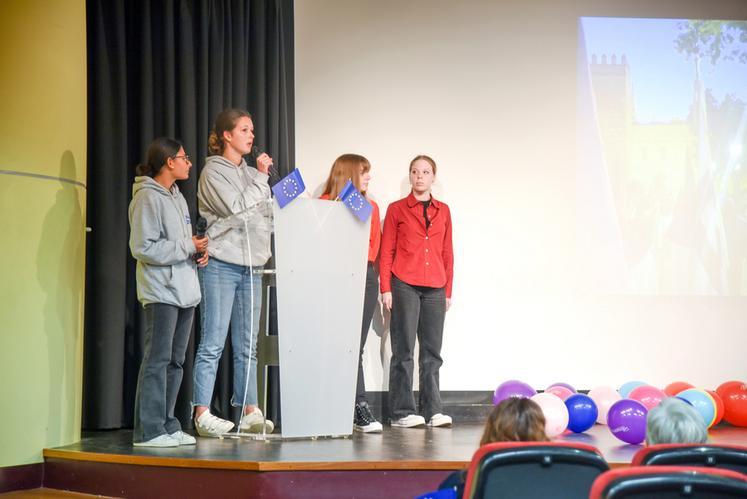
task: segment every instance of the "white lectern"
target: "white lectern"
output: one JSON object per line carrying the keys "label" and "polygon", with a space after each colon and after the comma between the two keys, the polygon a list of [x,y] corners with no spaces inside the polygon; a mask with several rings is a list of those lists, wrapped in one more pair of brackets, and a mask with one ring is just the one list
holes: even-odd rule
{"label": "white lectern", "polygon": [[281,406],[283,438],[350,435],[352,431],[353,413],[366,271],[370,221],[362,222],[341,202],[302,198],[298,198],[281,209],[274,201],[275,247]]}

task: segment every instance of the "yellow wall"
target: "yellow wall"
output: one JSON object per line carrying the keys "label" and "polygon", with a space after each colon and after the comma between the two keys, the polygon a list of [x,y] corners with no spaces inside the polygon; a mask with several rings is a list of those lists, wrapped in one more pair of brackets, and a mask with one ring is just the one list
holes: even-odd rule
{"label": "yellow wall", "polygon": [[[42,448],[68,444],[79,440],[82,392],[84,279],[85,269],[86,152],[86,47],[85,0],[3,0],[0,7],[0,172],[0,198],[0,225],[2,265],[0,278],[0,467],[40,462]],[[6,172],[17,172],[33,176],[11,175]]]}

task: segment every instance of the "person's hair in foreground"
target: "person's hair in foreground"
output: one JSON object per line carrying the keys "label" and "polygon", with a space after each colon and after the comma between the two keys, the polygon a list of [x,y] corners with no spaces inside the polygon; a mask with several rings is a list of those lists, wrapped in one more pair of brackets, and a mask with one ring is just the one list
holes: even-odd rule
{"label": "person's hair in foreground", "polygon": [[675,443],[705,443],[708,436],[705,422],[699,412],[687,402],[676,397],[670,397],[661,401],[659,405],[653,408],[648,412],[646,430],[646,441],[648,445]]}
{"label": "person's hair in foreground", "polygon": [[529,441],[550,441],[545,432],[545,418],[539,405],[530,399],[513,397],[504,400],[494,407],[487,419],[479,446],[494,442]]}

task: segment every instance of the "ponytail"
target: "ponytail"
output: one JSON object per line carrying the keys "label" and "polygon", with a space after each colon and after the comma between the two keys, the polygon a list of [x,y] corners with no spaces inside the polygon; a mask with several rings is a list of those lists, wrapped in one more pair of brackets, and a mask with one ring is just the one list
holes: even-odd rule
{"label": "ponytail", "polygon": [[165,137],[161,137],[154,140],[149,146],[146,155],[146,162],[138,165],[135,170],[136,175],[141,176],[147,176],[152,178],[157,176],[169,158],[172,158],[177,155],[182,146],[179,142],[173,139]]}
{"label": "ponytail", "polygon": [[242,109],[229,108],[220,112],[216,118],[215,122],[208,139],[208,152],[212,155],[222,155],[225,149],[225,145],[223,133],[232,131],[235,127],[239,119],[243,117],[247,117],[251,119],[250,113]]}

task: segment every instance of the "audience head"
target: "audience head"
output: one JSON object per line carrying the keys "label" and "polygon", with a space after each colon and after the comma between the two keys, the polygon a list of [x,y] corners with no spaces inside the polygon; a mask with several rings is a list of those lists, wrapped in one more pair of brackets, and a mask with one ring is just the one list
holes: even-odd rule
{"label": "audience head", "polygon": [[707,439],[707,428],[703,419],[699,412],[688,403],[675,397],[670,397],[661,401],[659,405],[651,409],[647,415],[646,441],[648,445],[675,443],[704,443]]}
{"label": "audience head", "polygon": [[331,168],[323,193],[333,199],[337,197],[349,178],[357,190],[365,195],[367,186],[362,185],[362,178],[364,174],[370,171],[371,166],[369,161],[363,156],[356,154],[343,154],[336,159]]}
{"label": "audience head", "polygon": [[516,398],[512,397],[504,400],[494,407],[487,420],[480,443],[480,446],[494,442],[529,441],[549,441],[545,433],[545,418],[539,405],[535,402],[526,398]]}

